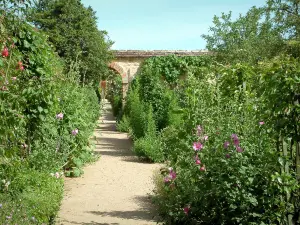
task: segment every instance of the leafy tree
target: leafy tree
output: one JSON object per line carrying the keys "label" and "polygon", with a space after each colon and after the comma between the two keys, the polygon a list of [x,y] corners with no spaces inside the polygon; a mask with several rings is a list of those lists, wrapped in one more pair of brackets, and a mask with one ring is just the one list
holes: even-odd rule
{"label": "leafy tree", "polygon": [[213,20],[214,26],[209,28],[210,34],[201,36],[207,41],[207,48],[212,51],[217,52],[219,57],[227,62],[242,61],[253,62],[265,58],[271,58],[279,52],[283,51],[285,46],[282,31],[279,26],[274,26],[274,19],[272,15],[272,12],[265,7],[260,8],[252,7],[245,15],[241,15],[233,22],[231,11],[227,14],[223,13],[220,17],[214,16]]}
{"label": "leafy tree", "polygon": [[95,13],[91,7],[86,8],[81,2],[80,0],[36,0],[33,7],[27,15],[37,28],[44,31],[49,35],[49,39],[53,44],[60,57],[65,58],[66,65],[73,61],[80,63],[80,80],[85,83],[93,82],[94,84],[98,83],[102,76],[108,72],[107,63],[111,60],[112,56],[110,49],[112,43],[107,36],[107,32],[98,30],[97,25],[97,20]]}

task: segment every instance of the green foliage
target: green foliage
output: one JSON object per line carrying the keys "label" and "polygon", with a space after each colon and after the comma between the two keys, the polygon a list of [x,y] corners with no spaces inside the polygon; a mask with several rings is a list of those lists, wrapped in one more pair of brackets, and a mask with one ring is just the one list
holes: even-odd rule
{"label": "green foliage", "polygon": [[[0,221],[12,224],[20,223],[23,224],[39,224],[53,222],[59,208],[63,195],[63,180],[50,175],[50,173],[41,172],[23,167],[19,167],[23,170],[17,173],[4,193],[0,193],[0,200],[1,208]],[[16,166],[19,164],[15,164],[12,166]]]}
{"label": "green foliage", "polygon": [[227,14],[223,13],[220,17],[215,16],[213,19],[214,26],[209,29],[211,34],[207,35],[203,35],[203,37],[207,42],[207,46],[208,50],[217,52],[218,58],[228,63],[237,62],[247,62],[254,63],[260,60],[272,58],[276,54],[280,54],[285,48],[284,40],[281,35],[281,31],[280,27],[273,27],[274,22],[270,11],[263,8],[252,7],[244,16],[240,15],[235,21],[232,21],[231,12]]}
{"label": "green foliage", "polygon": [[125,115],[123,116],[122,116],[121,120],[117,122],[117,125],[116,126],[118,131],[122,132],[126,132],[130,133],[130,122],[127,116]]}
{"label": "green foliage", "polygon": [[147,136],[146,134],[146,136],[136,140],[134,143],[134,147],[133,150],[136,154],[138,156],[142,158],[148,159],[152,162],[161,162],[164,160],[164,156],[162,150],[161,151],[160,140],[159,141],[158,137],[152,136]]}
{"label": "green foliage", "polygon": [[130,101],[130,107],[129,112],[130,118],[129,116],[131,131],[132,129],[132,134],[135,139],[138,139],[144,136],[145,136],[147,128],[147,123],[146,119],[145,106],[140,100],[139,93],[138,95],[139,86],[137,83],[137,87],[129,92],[128,97],[128,104]]}
{"label": "green foliage", "polygon": [[112,71],[109,77],[107,78],[106,97],[110,102],[112,106],[113,114],[113,115],[118,118],[121,116],[122,110],[123,101],[122,103],[123,96],[122,89],[122,79],[120,75]]}
{"label": "green foliage", "polygon": [[161,162],[164,160],[164,156],[162,151],[160,139],[157,135],[157,132],[155,122],[153,116],[153,110],[151,106],[152,105],[148,106],[148,107],[146,119],[146,131],[145,136],[142,137],[138,139],[134,142],[134,151],[138,156],[147,158],[154,162]]}
{"label": "green foliage", "polygon": [[30,10],[28,10],[28,18],[35,24],[37,28],[44,31],[49,35],[49,39],[54,46],[60,57],[62,57],[68,64],[73,61],[80,63],[80,72],[81,82],[88,83],[92,82],[94,85],[98,84],[101,77],[108,73],[107,63],[113,58],[109,50],[109,49],[113,42],[107,40],[107,32],[98,30],[97,25],[97,20],[95,13],[91,7],[86,8],[79,0],[53,0],[49,1],[41,0],[35,3],[34,7]]}
{"label": "green foliage", "polygon": [[[166,224],[252,224],[263,223],[268,224],[287,223],[289,214],[294,215],[293,221],[298,221],[297,213],[299,210],[297,195],[299,188],[295,172],[285,169],[287,165],[296,165],[294,153],[295,149],[290,149],[288,155],[278,152],[277,143],[278,135],[283,135],[286,139],[290,138],[296,140],[293,132],[285,133],[283,127],[278,128],[274,127],[279,121],[284,122],[285,118],[278,111],[271,107],[283,101],[292,106],[290,95],[297,82],[297,62],[284,57],[281,61],[276,60],[267,67],[253,67],[239,64],[231,66],[216,66],[202,76],[197,78],[190,76],[180,91],[185,100],[183,118],[185,123],[175,127],[167,127],[162,131],[161,136],[162,147],[168,158],[169,164],[177,174],[176,178],[165,182],[163,186],[159,185],[157,191],[158,195],[156,201]],[[294,113],[286,123],[292,125],[299,118],[298,111],[291,109]],[[193,145],[198,142],[203,145],[198,152],[193,149]],[[164,171],[161,179],[170,179]],[[239,141],[234,142],[233,134],[237,135]],[[223,147],[227,140],[229,146]],[[283,90],[286,95],[278,94]],[[258,122],[265,121],[264,125]],[[277,72],[279,77],[274,76]],[[273,72],[271,77],[269,71]],[[189,210],[185,214],[184,210]]]}
{"label": "green foliage", "polygon": [[82,168],[85,163],[90,162],[95,158],[92,152],[93,146],[88,142],[93,131],[99,115],[99,109],[98,99],[93,87],[89,85],[81,85],[80,80],[80,67],[77,61],[66,64],[60,59],[49,44],[45,34],[37,30],[24,20],[24,11],[28,5],[28,1],[16,4],[12,1],[5,1],[1,6],[1,14],[0,23],[0,43],[1,52],[5,52],[0,60],[0,181],[0,204],[2,204],[0,218],[0,223],[23,224],[34,224],[53,223],[62,198],[63,186],[62,174],[69,176],[79,176],[82,172]]}
{"label": "green foliage", "polygon": [[[158,132],[170,125],[178,125],[182,123],[182,115],[180,103],[178,102],[180,98],[177,93],[183,79],[187,77],[191,70],[198,69],[199,77],[201,74],[201,69],[210,65],[211,56],[195,57],[180,57],[172,55],[165,57],[156,57],[145,60],[137,75],[135,80],[131,84],[131,88],[128,94],[123,114],[123,118],[129,119],[130,128],[128,129],[136,140],[134,150],[138,155],[149,158],[153,161],[162,161],[167,157],[160,143],[160,134]],[[153,141],[153,146],[150,145]]]}

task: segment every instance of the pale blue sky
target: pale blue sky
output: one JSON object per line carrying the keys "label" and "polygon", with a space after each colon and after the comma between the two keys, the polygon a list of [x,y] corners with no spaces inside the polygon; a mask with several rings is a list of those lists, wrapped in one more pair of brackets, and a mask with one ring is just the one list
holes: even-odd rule
{"label": "pale blue sky", "polygon": [[99,29],[107,31],[110,37],[115,43],[112,49],[157,50],[188,50],[205,49],[206,42],[200,36],[207,33],[209,28],[212,24],[212,19],[214,15],[221,15],[221,12],[227,12],[232,11],[234,18],[240,13],[244,14],[253,6],[260,6],[264,5],[265,0],[146,0],[81,0],[85,6],[91,6],[97,13]]}

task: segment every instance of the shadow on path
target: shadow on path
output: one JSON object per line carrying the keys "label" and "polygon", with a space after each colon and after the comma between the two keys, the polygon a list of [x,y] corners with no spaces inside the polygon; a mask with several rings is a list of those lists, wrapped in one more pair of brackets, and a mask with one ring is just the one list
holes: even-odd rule
{"label": "shadow on path", "polygon": [[72,224],[85,225],[154,225],[159,218],[154,215],[157,215],[154,205],[152,204],[151,197],[148,193],[153,190],[153,183],[151,179],[153,172],[157,168],[157,165],[142,160],[137,157],[132,150],[133,143],[126,133],[116,132],[116,124],[110,108],[107,104],[104,112],[95,131],[93,140],[96,146],[95,153],[101,155],[100,160],[94,164],[85,168],[85,174],[83,178],[69,180],[68,187],[68,197],[64,198],[60,215],[60,221],[59,225],[68,225]]}

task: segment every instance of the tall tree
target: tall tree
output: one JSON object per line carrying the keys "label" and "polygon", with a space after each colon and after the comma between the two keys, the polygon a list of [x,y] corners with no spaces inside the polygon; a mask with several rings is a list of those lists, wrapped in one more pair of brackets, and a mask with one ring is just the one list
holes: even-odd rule
{"label": "tall tree", "polygon": [[207,41],[207,48],[212,51],[217,52],[219,57],[227,62],[245,61],[253,63],[262,58],[270,58],[284,49],[284,41],[280,27],[274,27],[274,18],[270,16],[273,14],[264,7],[260,8],[252,7],[245,15],[241,15],[233,22],[231,12],[227,14],[223,13],[220,17],[214,16],[213,22],[214,26],[209,28],[210,34],[201,36]]}
{"label": "tall tree", "polygon": [[81,81],[87,83],[92,82],[97,83],[103,75],[107,73],[107,63],[111,60],[112,56],[110,49],[112,43],[107,36],[107,32],[98,30],[97,25],[97,20],[95,13],[91,7],[86,8],[81,2],[80,0],[36,0],[34,5],[28,16],[37,28],[44,31],[49,35],[49,39],[53,44],[60,56],[65,59],[66,65],[67,65],[75,61],[79,64],[81,78]]}

